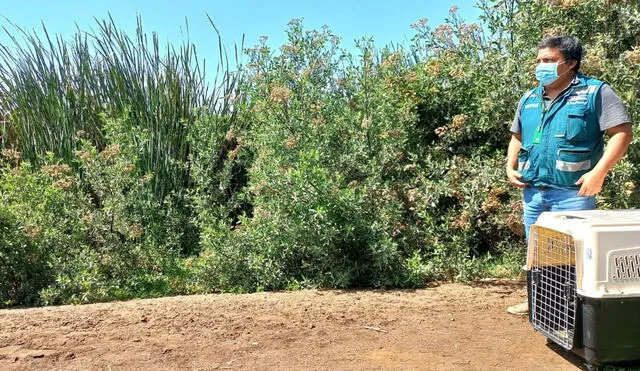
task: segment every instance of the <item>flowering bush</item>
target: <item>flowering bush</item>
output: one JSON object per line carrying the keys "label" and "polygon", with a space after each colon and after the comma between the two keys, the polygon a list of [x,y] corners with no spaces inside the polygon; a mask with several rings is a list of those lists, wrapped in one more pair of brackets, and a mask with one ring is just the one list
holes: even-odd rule
{"label": "flowering bush", "polygon": [[84,228],[81,219],[84,213],[83,200],[68,165],[60,164],[49,156],[49,163],[38,170],[34,169],[27,163],[16,164],[20,154],[4,150],[0,160],[0,230],[2,238],[0,245],[0,307],[19,304],[32,304],[39,303],[39,292],[54,280],[56,275],[57,262],[71,256],[78,251],[77,246],[82,245],[82,235]]}
{"label": "flowering bush", "polygon": [[134,142],[140,138],[138,130],[132,130],[125,119],[106,119],[106,138],[110,144],[101,151],[83,139],[73,158],[72,166],[62,163],[49,154],[38,170],[20,159],[19,152],[4,150],[0,159],[0,228],[3,232],[0,247],[0,305],[78,303],[111,299],[191,291],[185,284],[175,282],[178,276],[182,281],[186,277],[180,257],[185,238],[189,238],[190,223],[177,203],[179,198],[167,198],[162,204],[157,201],[149,184],[153,175],[140,173],[136,168],[137,158]]}

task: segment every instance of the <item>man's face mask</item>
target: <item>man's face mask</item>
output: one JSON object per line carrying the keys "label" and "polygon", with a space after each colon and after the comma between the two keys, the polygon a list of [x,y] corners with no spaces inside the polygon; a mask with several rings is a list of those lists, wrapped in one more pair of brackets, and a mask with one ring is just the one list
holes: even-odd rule
{"label": "man's face mask", "polygon": [[557,70],[558,66],[567,62],[566,60],[562,62],[555,62],[539,63],[536,68],[535,72],[536,78],[543,86],[547,86],[551,84],[557,80],[561,76],[570,71],[570,69],[564,72],[560,75],[558,75]]}

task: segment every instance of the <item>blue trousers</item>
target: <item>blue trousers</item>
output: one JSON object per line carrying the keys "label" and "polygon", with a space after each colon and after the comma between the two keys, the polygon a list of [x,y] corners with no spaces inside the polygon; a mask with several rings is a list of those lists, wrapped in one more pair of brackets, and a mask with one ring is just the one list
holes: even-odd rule
{"label": "blue trousers", "polygon": [[563,211],[588,210],[595,209],[596,204],[596,200],[594,196],[585,197],[585,196],[577,196],[578,190],[547,189],[543,189],[532,187],[526,187],[523,191],[523,217],[527,242],[529,239],[530,226],[534,224],[541,213],[547,211]]}

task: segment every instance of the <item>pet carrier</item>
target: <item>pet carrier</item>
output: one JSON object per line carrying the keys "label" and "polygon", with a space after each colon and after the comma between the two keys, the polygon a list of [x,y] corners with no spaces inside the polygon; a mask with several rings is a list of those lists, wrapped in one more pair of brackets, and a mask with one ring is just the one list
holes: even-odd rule
{"label": "pet carrier", "polygon": [[640,210],[591,211],[549,212],[543,213],[532,227],[528,244],[527,263],[527,273],[529,304],[529,319],[534,329],[542,333],[551,341],[577,354],[591,364],[640,360]]}

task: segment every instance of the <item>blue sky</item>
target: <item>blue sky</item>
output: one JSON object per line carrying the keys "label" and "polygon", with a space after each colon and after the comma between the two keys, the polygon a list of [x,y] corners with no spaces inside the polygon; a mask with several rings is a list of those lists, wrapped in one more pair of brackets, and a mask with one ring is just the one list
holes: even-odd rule
{"label": "blue sky", "polygon": [[[434,1],[402,0],[388,1],[322,0],[303,1],[283,0],[262,1],[254,0],[220,1],[188,0],[177,1],[157,0],[104,0],[100,1],[56,0],[1,0],[0,14],[25,29],[40,29],[43,22],[50,33],[71,36],[75,31],[75,24],[85,31],[95,26],[94,17],[105,18],[110,14],[122,29],[134,32],[137,13],[142,17],[145,30],[158,32],[161,41],[179,44],[184,37],[185,19],[189,21],[189,38],[195,44],[200,56],[206,58],[209,66],[216,63],[218,51],[217,38],[207,19],[207,14],[212,18],[220,32],[229,52],[233,50],[233,44],[239,44],[244,33],[246,47],[256,45],[261,34],[269,36],[268,43],[274,49],[285,43],[287,23],[294,18],[302,18],[305,29],[319,29],[325,24],[342,39],[341,46],[353,49],[354,40],[364,36],[372,36],[376,46],[402,42],[414,35],[409,25],[424,17],[429,19],[429,24],[434,28],[443,22],[451,6],[459,6],[459,14],[468,21],[476,20],[480,12],[475,6],[477,0],[446,0]],[[0,36],[0,44],[9,41],[3,32]],[[0,23],[6,26],[7,22],[3,18]]]}

